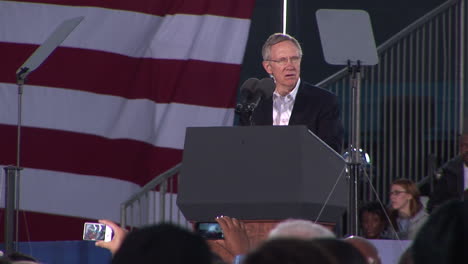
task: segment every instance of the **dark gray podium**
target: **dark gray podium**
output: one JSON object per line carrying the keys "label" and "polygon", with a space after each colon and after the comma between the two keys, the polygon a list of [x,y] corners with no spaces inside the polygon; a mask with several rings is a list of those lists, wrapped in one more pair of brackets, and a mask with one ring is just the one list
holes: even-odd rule
{"label": "dark gray podium", "polygon": [[322,207],[326,203],[318,222],[340,223],[347,208],[348,189],[345,174],[345,160],[304,126],[254,126],[252,127],[221,127],[187,128],[181,173],[179,177],[179,187],[177,203],[187,220],[198,222],[212,222],[216,216],[225,215],[245,220],[278,220],[290,218],[316,219]]}

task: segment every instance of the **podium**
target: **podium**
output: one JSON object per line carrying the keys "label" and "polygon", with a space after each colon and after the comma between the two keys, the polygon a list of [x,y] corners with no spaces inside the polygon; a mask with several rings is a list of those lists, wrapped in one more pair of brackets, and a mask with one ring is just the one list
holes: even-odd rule
{"label": "podium", "polygon": [[[244,127],[187,127],[181,172],[179,176],[179,186],[177,204],[186,219],[192,222],[213,222],[216,216],[224,215],[244,220],[251,245],[256,245],[266,238],[267,234],[278,222],[289,218],[306,219],[319,222],[339,234],[341,230],[343,216],[347,208],[348,198],[348,187],[344,173],[346,165],[345,160],[305,126],[248,126]],[[222,246],[224,241],[208,241],[214,252],[223,257],[225,261],[231,261],[229,254]]]}
{"label": "podium", "polygon": [[213,222],[216,216],[225,215],[244,220],[281,220],[291,218],[299,218],[322,222],[339,223],[347,207],[348,187],[343,173],[346,165],[343,158],[304,126],[252,126],[250,127],[197,127],[187,128],[181,172],[179,178],[178,205],[187,220],[198,222]]}

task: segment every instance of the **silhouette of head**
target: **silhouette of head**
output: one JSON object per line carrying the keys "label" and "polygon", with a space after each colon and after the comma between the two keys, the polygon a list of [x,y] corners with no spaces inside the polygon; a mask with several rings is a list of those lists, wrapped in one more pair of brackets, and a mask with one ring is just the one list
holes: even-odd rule
{"label": "silhouette of head", "polygon": [[177,226],[170,224],[160,224],[145,227],[129,233],[122,244],[120,248],[116,253],[112,260],[112,264],[152,263],[163,264],[184,264],[188,263],[195,264],[210,264],[212,260],[212,256],[209,247],[203,238],[189,231]]}

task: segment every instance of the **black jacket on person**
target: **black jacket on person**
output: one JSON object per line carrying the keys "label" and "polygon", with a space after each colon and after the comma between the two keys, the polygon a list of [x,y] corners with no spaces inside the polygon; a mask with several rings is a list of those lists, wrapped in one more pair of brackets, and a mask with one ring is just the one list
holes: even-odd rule
{"label": "black jacket on person", "polygon": [[[310,131],[314,133],[336,151],[341,154],[343,141],[343,128],[340,117],[340,109],[336,95],[326,90],[301,81],[295,100],[293,110],[289,121],[289,125],[306,125]],[[273,125],[273,98],[270,96],[261,100],[255,109],[252,116],[252,125]],[[240,119],[240,125],[249,125],[245,120]]]}
{"label": "black jacket on person", "polygon": [[435,182],[434,191],[429,201],[428,200],[427,210],[430,212],[436,207],[449,200],[462,200],[464,193],[464,167],[462,158],[460,155],[450,160],[441,167],[440,171],[441,175],[439,179]]}

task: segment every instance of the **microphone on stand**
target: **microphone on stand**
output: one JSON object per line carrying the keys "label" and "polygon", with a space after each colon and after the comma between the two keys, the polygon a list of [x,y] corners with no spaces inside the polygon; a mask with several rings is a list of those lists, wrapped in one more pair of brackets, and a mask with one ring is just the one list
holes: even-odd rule
{"label": "microphone on stand", "polygon": [[254,93],[253,93],[251,102],[247,105],[247,111],[251,113],[254,111],[258,104],[262,99],[272,95],[274,91],[275,87],[275,84],[272,78],[262,78],[264,79],[260,80],[256,86]]}
{"label": "microphone on stand", "polygon": [[235,112],[238,114],[242,115],[246,113],[252,112],[253,110],[254,109],[250,110],[250,105],[252,101],[256,100],[257,94],[257,88],[256,88],[259,81],[257,78],[248,78],[242,85],[240,89],[240,97],[239,101],[236,106]]}
{"label": "microphone on stand", "polygon": [[255,109],[259,103],[262,99],[272,95],[275,88],[275,84],[272,78],[265,78],[259,81],[259,80],[255,78],[251,78],[242,85],[241,90],[240,100],[236,108],[236,113],[239,114],[239,118],[240,124],[250,126],[254,125],[253,118],[253,113]]}
{"label": "microphone on stand", "polygon": [[258,82],[260,83],[257,85],[257,89],[263,90],[262,91],[263,95],[262,99],[267,97],[272,96],[276,86],[274,81],[273,79],[268,77],[269,78],[264,78]]}

